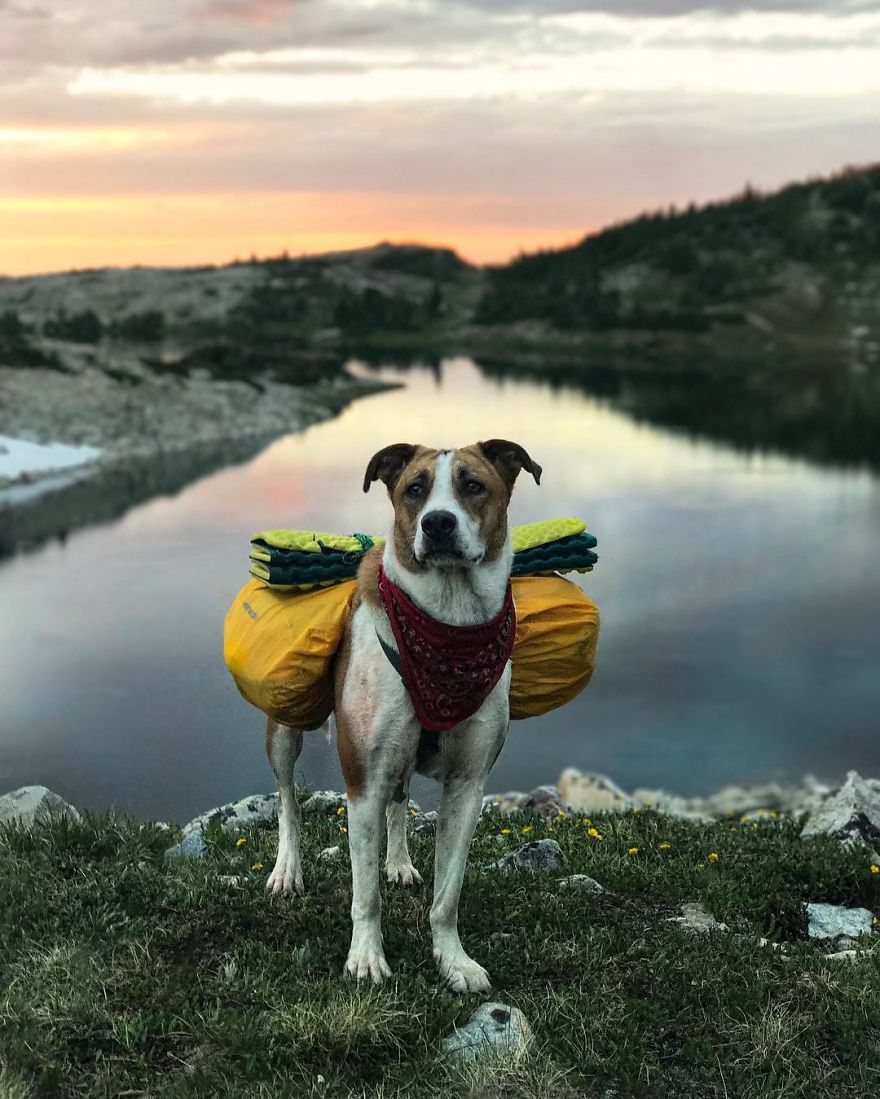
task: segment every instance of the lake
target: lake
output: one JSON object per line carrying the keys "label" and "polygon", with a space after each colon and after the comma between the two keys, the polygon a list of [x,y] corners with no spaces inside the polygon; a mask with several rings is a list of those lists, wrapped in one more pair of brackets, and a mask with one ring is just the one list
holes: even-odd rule
{"label": "lake", "polygon": [[[589,688],[570,706],[537,720],[515,723],[487,786],[493,792],[554,781],[567,764],[607,773],[626,788],[649,784],[695,795],[732,781],[796,778],[807,772],[835,781],[850,767],[880,775],[880,480],[871,472],[830,469],[771,454],[750,453],[637,422],[606,399],[569,387],[484,374],[469,358],[378,373],[405,386],[352,404],[337,419],[273,442],[255,457],[133,507],[121,517],[0,562],[0,791],[42,782],[82,808],[116,807],[139,816],[183,821],[203,809],[274,785],[263,749],[263,718],[238,695],[222,661],[222,617],[246,577],[249,536],[268,526],[384,533],[391,509],[381,484],[362,494],[362,473],[371,454],[390,442],[409,441],[449,447],[497,436],[520,441],[545,469],[541,487],[522,476],[510,507],[514,524],[563,515],[581,516],[599,539],[600,564],[578,581],[598,603],[603,615],[596,674]],[[315,787],[341,787],[335,747],[313,732],[299,761],[299,781]],[[430,803],[432,785],[421,781],[413,795]]]}

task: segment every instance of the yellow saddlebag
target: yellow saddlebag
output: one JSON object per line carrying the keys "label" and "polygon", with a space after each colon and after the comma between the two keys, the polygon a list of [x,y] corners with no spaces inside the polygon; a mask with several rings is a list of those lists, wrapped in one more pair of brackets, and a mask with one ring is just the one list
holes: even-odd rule
{"label": "yellow saddlebag", "polygon": [[[308,592],[278,591],[254,578],[240,590],[226,617],[224,627],[224,659],[243,698],[277,721],[300,729],[315,729],[324,722],[333,709],[332,661],[340,644],[357,583],[352,580]],[[538,716],[569,702],[586,686],[593,672],[599,626],[599,610],[577,585],[559,576],[523,576],[511,580],[517,616],[510,699],[512,720]]]}

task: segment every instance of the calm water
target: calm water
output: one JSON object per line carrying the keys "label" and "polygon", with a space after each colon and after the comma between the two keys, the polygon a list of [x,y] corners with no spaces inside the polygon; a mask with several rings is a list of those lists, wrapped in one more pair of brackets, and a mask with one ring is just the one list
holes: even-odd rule
{"label": "calm water", "polygon": [[[124,517],[0,564],[0,790],[42,781],[81,807],[115,806],[138,815],[182,820],[213,804],[273,786],[262,748],[262,717],[239,697],[221,661],[222,615],[246,578],[249,534],[270,526],[384,531],[390,507],[380,485],[365,497],[360,488],[365,463],[379,447],[401,439],[448,447],[498,435],[523,442],[545,469],[542,487],[523,477],[511,504],[514,523],[569,514],[582,516],[599,538],[600,565],[580,581],[604,613],[594,682],[575,703],[540,720],[516,723],[489,781],[490,789],[524,788],[555,779],[568,764],[605,771],[625,786],[648,784],[697,793],[724,783],[814,773],[833,779],[850,767],[880,775],[880,480],[866,473],[827,471],[783,458],[751,456],[640,424],[581,392],[484,377],[467,359],[444,362],[442,374],[417,368],[400,375],[407,388],[358,402],[334,421],[275,442],[251,461],[207,476],[176,494],[136,506]],[[300,760],[300,780],[316,786],[340,786],[335,748],[313,733]]]}

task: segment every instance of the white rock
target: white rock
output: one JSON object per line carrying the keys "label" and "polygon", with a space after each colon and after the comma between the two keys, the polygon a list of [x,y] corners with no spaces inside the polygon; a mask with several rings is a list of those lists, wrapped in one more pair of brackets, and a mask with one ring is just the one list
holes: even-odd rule
{"label": "white rock", "polygon": [[699,902],[689,902],[680,906],[681,916],[668,918],[667,922],[678,923],[686,930],[704,933],[715,931],[728,931],[728,926],[724,923],[716,920],[714,916]]}
{"label": "white rock", "polygon": [[0,822],[14,821],[28,827],[35,823],[45,821],[48,817],[56,815],[66,816],[74,820],[80,820],[80,815],[76,808],[68,803],[56,793],[41,785],[32,785],[19,788],[0,797]]}
{"label": "white rock", "polygon": [[184,837],[195,831],[201,831],[209,825],[219,824],[224,832],[234,832],[243,830],[256,824],[273,824],[277,819],[278,793],[254,795],[217,807],[199,815],[183,827]]}
{"label": "white rock", "polygon": [[527,843],[514,852],[508,853],[489,868],[509,871],[551,872],[564,869],[567,863],[566,856],[557,842],[550,839],[542,839]]}
{"label": "white rock", "polygon": [[852,908],[822,903],[810,903],[805,906],[809,920],[808,935],[813,938],[835,939],[841,936],[857,937],[861,934],[871,932],[873,913],[865,908]]}
{"label": "white rock", "polygon": [[525,1048],[532,1039],[532,1030],[523,1013],[517,1008],[491,1001],[480,1006],[465,1026],[443,1039],[442,1048],[445,1055],[456,1060],[475,1060],[488,1054],[508,1058],[512,1057]]}
{"label": "white rock", "polygon": [[861,841],[871,845],[880,845],[880,783],[876,780],[864,780],[856,771],[850,771],[843,786],[825,799],[817,809],[810,814],[801,831],[801,836],[806,839],[822,836],[829,836],[848,842]]}
{"label": "white rock", "polygon": [[577,874],[560,879],[559,883],[559,888],[563,890],[581,891],[596,894],[605,892],[605,887],[588,875],[581,874]]}
{"label": "white rock", "polygon": [[341,848],[338,844],[321,850],[318,856],[319,860],[324,861],[332,861],[341,855]]}
{"label": "white rock", "polygon": [[340,808],[347,807],[347,799],[346,794],[330,790],[324,790],[314,792],[302,805],[302,811],[305,816],[335,813]]}
{"label": "white rock", "polygon": [[561,773],[557,785],[562,801],[576,811],[583,812],[622,811],[631,807],[631,800],[622,789],[606,776],[581,771],[573,767],[568,767]]}

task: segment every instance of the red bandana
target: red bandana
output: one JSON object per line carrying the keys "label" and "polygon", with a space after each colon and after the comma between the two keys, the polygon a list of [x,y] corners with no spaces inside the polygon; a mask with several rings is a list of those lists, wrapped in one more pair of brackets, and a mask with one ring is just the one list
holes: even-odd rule
{"label": "red bandana", "polygon": [[402,589],[391,581],[380,566],[379,573],[379,591],[396,640],[402,667],[402,676],[418,718],[424,729],[434,732],[446,731],[471,716],[479,709],[501,677],[513,650],[516,628],[516,615],[509,581],[503,606],[498,614],[486,623],[463,626],[448,625],[432,618],[413,602]]}

